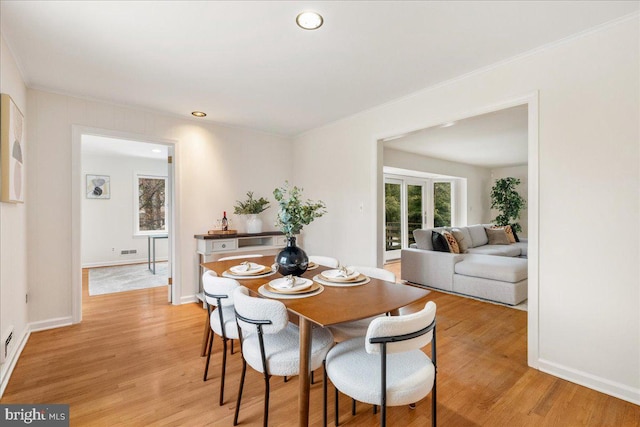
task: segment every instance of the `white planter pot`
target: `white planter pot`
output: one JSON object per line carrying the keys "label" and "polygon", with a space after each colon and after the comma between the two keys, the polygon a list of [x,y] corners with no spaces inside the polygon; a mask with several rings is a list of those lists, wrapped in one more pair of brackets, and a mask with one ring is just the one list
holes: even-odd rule
{"label": "white planter pot", "polygon": [[262,225],[263,225],[262,221],[258,216],[257,214],[250,214],[252,215],[247,215],[246,222],[246,232],[249,234],[261,233],[262,231]]}

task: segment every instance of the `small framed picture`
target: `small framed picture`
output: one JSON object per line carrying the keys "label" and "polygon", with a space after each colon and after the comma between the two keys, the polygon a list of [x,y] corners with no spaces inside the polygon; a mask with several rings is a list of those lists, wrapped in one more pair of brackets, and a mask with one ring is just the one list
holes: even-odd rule
{"label": "small framed picture", "polygon": [[91,199],[110,199],[110,177],[103,175],[92,175],[86,174],[86,198]]}

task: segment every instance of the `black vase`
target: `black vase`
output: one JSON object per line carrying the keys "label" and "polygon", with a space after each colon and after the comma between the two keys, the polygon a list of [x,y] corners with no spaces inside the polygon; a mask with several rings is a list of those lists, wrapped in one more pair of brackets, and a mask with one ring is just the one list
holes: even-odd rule
{"label": "black vase", "polygon": [[300,276],[307,270],[308,264],[308,258],[305,252],[300,247],[296,246],[296,237],[287,237],[287,246],[281,251],[277,255],[275,260],[278,265],[278,272],[284,276],[291,275],[296,276]]}

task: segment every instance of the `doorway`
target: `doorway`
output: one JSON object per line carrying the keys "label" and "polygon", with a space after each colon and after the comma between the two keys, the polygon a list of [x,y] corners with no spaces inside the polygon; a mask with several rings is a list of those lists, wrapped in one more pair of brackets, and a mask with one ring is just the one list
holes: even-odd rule
{"label": "doorway", "polygon": [[[116,292],[159,286],[167,286],[167,303],[180,304],[179,282],[173,279],[176,262],[175,237],[176,233],[175,190],[175,141],[166,140],[108,130],[73,126],[72,151],[72,178],[76,189],[72,194],[72,226],[75,231],[72,240],[72,267],[74,271],[72,309],[74,323],[80,322],[82,315],[83,276],[87,282],[87,267],[97,272],[96,277],[107,276],[107,288],[93,289],[94,294],[110,293],[114,288]],[[130,281],[126,283],[117,282],[122,278]]]}
{"label": "doorway", "polygon": [[[385,218],[385,186],[384,167],[389,165],[410,170],[424,171],[425,165],[421,158],[409,151],[399,150],[390,156],[386,152],[386,143],[417,134],[425,129],[436,128],[444,130],[459,121],[505,110],[523,108],[525,109],[527,147],[525,151],[528,161],[526,176],[528,198],[527,202],[528,220],[528,279],[527,362],[530,367],[538,368],[539,352],[538,340],[539,334],[539,314],[538,310],[539,280],[538,268],[539,260],[538,232],[539,228],[539,190],[538,186],[539,168],[538,141],[538,92],[532,93],[497,104],[486,106],[450,119],[431,123],[424,127],[396,131],[395,134],[377,135],[377,157],[375,162],[377,211],[376,224],[377,248],[376,262],[381,265],[385,263],[386,241]],[[491,180],[490,176],[479,181],[466,179],[466,188],[461,188],[460,196],[469,202],[465,211],[457,207],[451,209],[458,214],[459,225],[473,224],[487,222],[488,217],[482,212],[487,212],[490,206],[487,201],[483,201],[475,195],[482,193],[472,186],[484,181],[483,186],[487,187],[487,196]],[[448,173],[452,171],[448,159],[432,163],[434,172]],[[391,158],[393,161],[402,159],[406,165],[401,167],[387,161]]]}

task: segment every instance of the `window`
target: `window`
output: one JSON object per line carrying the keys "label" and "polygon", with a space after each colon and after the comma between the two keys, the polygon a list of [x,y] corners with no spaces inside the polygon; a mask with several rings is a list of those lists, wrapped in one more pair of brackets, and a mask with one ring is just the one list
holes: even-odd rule
{"label": "window", "polygon": [[167,209],[165,196],[167,185],[167,177],[163,176],[157,176],[136,174],[137,192],[137,197],[135,197],[135,233],[144,235],[167,231],[166,220],[166,213]]}
{"label": "window", "polygon": [[449,227],[452,225],[451,208],[452,195],[451,190],[451,182],[434,182],[433,187],[434,210],[433,215],[434,227]]}

